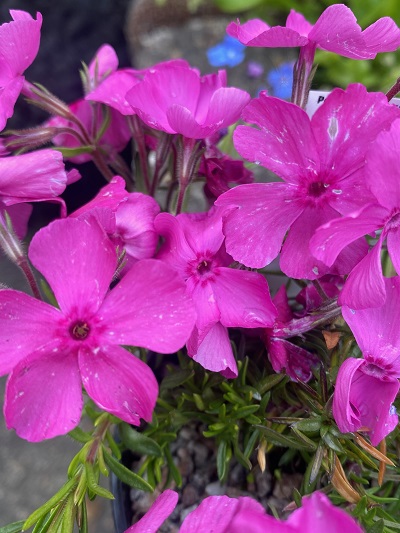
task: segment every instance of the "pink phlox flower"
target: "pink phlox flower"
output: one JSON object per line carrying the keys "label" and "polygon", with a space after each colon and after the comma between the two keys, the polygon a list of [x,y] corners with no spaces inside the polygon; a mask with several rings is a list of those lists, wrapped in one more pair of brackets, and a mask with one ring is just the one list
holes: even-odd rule
{"label": "pink phlox flower", "polygon": [[174,270],[164,263],[150,259],[137,262],[118,284],[110,291],[109,286],[114,275],[117,262],[115,247],[93,216],[83,220],[70,218],[55,221],[34,235],[29,250],[29,257],[33,265],[44,275],[56,298],[59,308],[15,290],[0,290],[0,375],[10,373],[7,383],[4,410],[7,427],[15,429],[18,435],[30,441],[38,441],[68,432],[78,425],[83,404],[82,385],[91,399],[101,408],[134,425],[139,425],[141,418],[150,422],[158,393],[157,382],[149,366],[120,346],[139,346],[162,353],[173,353],[184,345],[193,329],[195,314],[192,303],[186,294],[186,287]]}
{"label": "pink phlox flower", "polygon": [[[117,109],[109,108],[110,122],[104,133],[98,138],[100,129],[104,120],[103,111],[99,105],[91,104],[89,100],[80,99],[69,105],[70,110],[81,122],[96,145],[106,152],[108,160],[112,161],[117,153],[122,151],[126,146],[131,136],[130,130],[125,118]],[[98,51],[88,67],[88,78],[85,82],[85,90],[90,91],[103,83],[116,69],[118,65],[118,60],[113,48],[108,45],[103,45]],[[61,132],[53,137],[53,143],[57,146],[69,148],[79,148],[83,144],[73,133]],[[45,126],[59,128],[69,128],[79,134],[80,130],[74,122],[60,116],[54,116],[46,122]],[[84,153],[67,158],[73,163],[83,163],[91,160],[91,153]]]}
{"label": "pink phlox flower", "polygon": [[0,25],[0,98],[0,131],[4,129],[7,119],[13,115],[14,107],[16,101],[22,89],[24,81],[23,73],[33,62],[38,52],[40,41],[40,33],[42,22],[42,17],[40,13],[36,13],[36,19],[33,19],[29,13],[17,10],[9,10],[13,21]]}
{"label": "pink phlox flower", "polygon": [[184,59],[175,59],[169,61],[161,62],[147,69],[137,70],[131,68],[119,69],[114,71],[108,76],[95,88],[86,95],[86,100],[94,101],[103,103],[118,111],[123,115],[132,115],[136,113],[128,102],[125,97],[128,91],[134,86],[142,81],[148,71],[153,72],[157,70],[161,70],[165,67],[179,66],[184,67],[189,67],[189,65]]}
{"label": "pink phlox flower", "polygon": [[65,216],[65,205],[63,200],[59,197],[65,189],[68,179],[68,174],[65,170],[62,156],[60,152],[50,149],[43,149],[28,153],[14,156],[0,157],[0,200],[4,205],[9,206],[26,202],[52,201],[61,204],[62,216]]}
{"label": "pink phlox flower", "polygon": [[201,77],[197,69],[174,64],[165,66],[161,69],[149,69],[141,82],[136,85],[125,95],[133,110],[142,120],[149,127],[172,134],[180,134],[187,138],[194,139],[204,139],[217,131],[234,123],[239,119],[243,108],[250,101],[250,95],[245,91],[232,87],[226,87],[226,71],[221,71]]}
{"label": "pink phlox flower", "polygon": [[[266,514],[264,509],[260,503],[249,497],[232,498],[227,496],[211,496],[204,499],[198,507],[185,518],[178,533],[242,533],[246,530],[250,533],[312,533],[323,530],[327,533],[336,533],[340,531],[348,533],[362,533],[362,529],[353,518],[340,508],[335,507],[323,493],[315,492],[302,498],[302,506],[294,511],[286,521],[281,521],[270,515]],[[128,529],[125,533],[156,533],[175,507],[178,496],[174,491],[168,490],[160,495],[144,517]]]}
{"label": "pink phlox flower", "polygon": [[225,207],[224,224],[227,251],[237,260],[252,268],[260,268],[268,264],[281,252],[280,265],[283,272],[293,278],[316,279],[328,273],[341,275],[346,274],[365,256],[368,246],[364,239],[359,239],[343,250],[330,268],[310,254],[309,242],[317,228],[340,215],[345,215],[374,201],[374,196],[365,185],[363,169],[370,144],[382,129],[387,128],[399,115],[399,109],[388,103],[384,94],[368,93],[361,84],[352,84],[345,90],[335,89],[310,119],[302,109],[290,103],[262,94],[244,109],[243,119],[259,127],[237,126],[234,135],[234,144],[239,153],[246,159],[264,166],[277,174],[283,181],[278,182],[241,185],[221,195],[215,205]]}
{"label": "pink phlox flower", "polygon": [[163,212],[155,218],[155,229],[166,239],[156,257],[175,268],[186,282],[187,292],[192,298],[197,311],[197,321],[187,345],[189,355],[206,369],[221,373],[227,377],[236,377],[237,367],[228,335],[228,327],[256,328],[272,326],[276,314],[276,310],[271,300],[268,285],[263,275],[254,272],[229,268],[233,260],[225,251],[222,225],[221,210],[214,209],[206,213],[181,214],[176,217]]}
{"label": "pink phlox flower", "polygon": [[339,252],[351,242],[365,235],[374,235],[377,230],[381,230],[377,241],[370,251],[353,269],[345,284],[338,303],[344,304],[356,309],[382,306],[386,297],[386,293],[381,261],[382,246],[386,242],[389,255],[397,273],[400,273],[400,189],[399,185],[400,175],[398,168],[398,155],[400,148],[400,120],[396,120],[392,125],[389,131],[382,131],[368,150],[367,161],[364,169],[366,185],[374,195],[375,201],[361,209],[352,213],[341,219],[333,220],[318,230],[310,242],[311,252],[320,260],[330,266]]}
{"label": "pink phlox flower", "polygon": [[[105,132],[97,140],[97,135],[104,118],[100,106],[93,107],[89,101],[81,99],[69,105],[70,110],[81,122],[92,138],[96,140],[96,146],[99,146],[107,155],[108,161],[113,161],[115,155],[123,150],[126,146],[131,136],[125,117],[113,109],[109,109],[110,115],[110,122]],[[55,145],[72,149],[81,147],[82,143],[73,133],[63,132],[54,136],[52,140]],[[57,116],[50,119],[46,122],[46,126],[58,128],[69,128],[79,133],[80,131],[75,123],[63,117]],[[68,157],[67,158],[71,161],[78,164],[90,161],[92,157],[90,153],[85,153]]]}
{"label": "pink phlox flower", "polygon": [[158,243],[158,235],[154,227],[154,220],[160,210],[158,203],[150,196],[140,193],[128,193],[125,189],[125,181],[119,176],[115,176],[110,183],[102,188],[93,200],[86,204],[69,216],[76,218],[86,218],[90,216],[95,216],[110,238],[118,248],[120,254],[124,249],[127,255],[124,261],[127,265],[124,272],[136,261],[153,257]]}
{"label": "pink phlox flower", "polygon": [[376,445],[395,428],[398,422],[398,417],[392,405],[398,393],[400,373],[400,336],[398,327],[399,319],[399,311],[400,281],[398,277],[384,280],[386,292],[386,300],[383,307],[355,310],[343,305],[342,312],[343,316],[353,333],[363,355],[361,359],[348,358],[340,367],[336,383],[333,408],[333,414],[339,428],[342,432],[356,431],[362,428],[367,428],[372,444]]}
{"label": "pink phlox flower", "polygon": [[203,175],[206,179],[204,191],[209,200],[213,203],[215,199],[236,184],[254,183],[254,174],[244,166],[244,162],[240,160],[235,160],[219,151],[214,145],[208,146],[201,160],[199,168],[199,175]]}
{"label": "pink phlox flower", "polygon": [[280,26],[271,27],[260,19],[253,19],[241,25],[239,21],[230,23],[227,28],[227,33],[236,38],[242,43],[248,46],[265,47],[317,47],[347,57],[355,59],[374,59],[379,52],[395,51],[400,45],[400,30],[392,19],[388,17],[381,18],[363,31],[357,23],[356,18],[350,9],[343,4],[335,4],[326,8],[314,25],[308,22],[303,15],[291,9],[284,27]]}
{"label": "pink phlox flower", "polygon": [[[300,380],[306,383],[312,376],[312,368],[318,364],[318,358],[312,353],[280,336],[274,335],[274,328],[266,328],[263,332],[262,336],[267,349],[268,357],[275,372],[279,373],[284,372],[294,381]],[[282,285],[273,299],[273,302],[276,307],[278,314],[274,325],[282,328],[295,317],[289,305],[285,286]]]}
{"label": "pink phlox flower", "polygon": [[116,53],[113,47],[107,44],[103,44],[97,51],[93,59],[88,66],[89,79],[87,81],[87,87],[85,87],[85,92],[88,93],[94,90],[104,81],[117,70],[119,61]]}

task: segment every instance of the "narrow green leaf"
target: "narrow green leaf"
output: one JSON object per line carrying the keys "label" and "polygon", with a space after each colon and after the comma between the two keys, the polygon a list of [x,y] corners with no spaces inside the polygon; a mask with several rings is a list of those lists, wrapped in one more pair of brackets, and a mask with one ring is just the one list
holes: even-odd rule
{"label": "narrow green leaf", "polygon": [[217,453],[217,465],[218,479],[223,480],[226,474],[227,468],[227,443],[226,441],[222,441],[219,445]]}
{"label": "narrow green leaf", "polygon": [[112,456],[104,449],[103,451],[104,457],[105,462],[108,466],[121,481],[126,484],[136,489],[151,492],[153,491],[153,487],[145,480],[124,466],[116,459]]}
{"label": "narrow green leaf", "polygon": [[245,457],[249,459],[254,449],[257,440],[259,436],[259,432],[258,429],[257,429],[252,432],[252,433],[246,444],[244,451],[244,453]]}
{"label": "narrow green leaf", "polygon": [[86,502],[83,502],[80,507],[78,513],[78,523],[79,533],[88,533],[88,522],[87,513]]}
{"label": "narrow green leaf", "polygon": [[195,373],[193,369],[184,369],[182,370],[174,371],[174,372],[166,376],[161,383],[160,388],[161,391],[166,390],[173,389],[180,386],[194,376]]}
{"label": "narrow green leaf", "polygon": [[299,450],[315,450],[314,445],[313,447],[290,436],[283,435],[271,429],[261,425],[257,426],[265,435],[268,441],[276,446],[291,448]]}
{"label": "narrow green leaf", "polygon": [[15,522],[2,527],[0,527],[0,533],[19,533],[23,531],[23,529],[24,521],[18,521],[20,522]]}
{"label": "narrow green leaf", "polygon": [[296,427],[292,426],[291,429],[300,440],[306,444],[309,445],[309,449],[314,449],[314,451],[317,447],[317,444],[306,436],[306,435],[297,429]]}
{"label": "narrow green leaf", "polygon": [[89,489],[93,491],[96,494],[107,499],[113,500],[114,498],[113,494],[109,491],[99,485],[95,475],[93,465],[86,461],[85,466],[87,481]]}
{"label": "narrow green leaf", "polygon": [[68,433],[68,436],[79,442],[84,444],[85,443],[89,442],[93,438],[91,434],[88,433],[83,431],[80,427],[76,427]]}
{"label": "narrow green leaf", "polygon": [[75,514],[75,507],[73,497],[69,497],[66,503],[63,511],[63,515],[61,527],[61,533],[73,533],[74,528]]}
{"label": "narrow green leaf", "polygon": [[238,408],[234,414],[237,418],[245,418],[250,415],[251,415],[259,410],[259,405],[252,405],[248,406],[245,406]]}
{"label": "narrow green leaf", "polygon": [[380,520],[376,522],[371,526],[367,526],[366,529],[366,533],[382,533],[384,532],[385,524],[383,519],[380,519]]}
{"label": "narrow green leaf", "polygon": [[319,417],[315,417],[317,418],[303,419],[293,424],[293,426],[297,428],[299,430],[306,433],[318,433],[321,427],[321,420]]}
{"label": "narrow green leaf", "polygon": [[258,388],[260,393],[262,396],[267,392],[272,389],[283,381],[286,377],[286,375],[282,374],[272,374],[263,379],[259,384]]}
{"label": "narrow green leaf", "polygon": [[317,477],[321,467],[322,462],[324,455],[324,447],[320,445],[319,445],[316,451],[313,459],[312,466],[310,471],[309,482],[311,484],[313,484]]}
{"label": "narrow green leaf", "polygon": [[77,479],[73,478],[63,485],[63,487],[51,498],[43,505],[38,509],[32,513],[24,523],[23,530],[29,529],[31,527],[42,517],[45,515],[67,498],[70,493],[72,493],[77,485]]}
{"label": "narrow green leaf", "polygon": [[122,441],[125,446],[132,451],[136,453],[144,455],[148,455],[160,457],[162,456],[162,451],[160,447],[157,442],[132,428],[128,423],[122,423],[119,427]]}
{"label": "narrow green leaf", "polygon": [[335,437],[329,432],[323,436],[323,438],[324,442],[332,449],[338,453],[344,453],[344,450],[338,439]]}
{"label": "narrow green leaf", "polygon": [[182,478],[180,473],[172,458],[171,452],[168,446],[167,446],[164,451],[168,466],[170,472],[174,480],[178,487],[182,487]]}

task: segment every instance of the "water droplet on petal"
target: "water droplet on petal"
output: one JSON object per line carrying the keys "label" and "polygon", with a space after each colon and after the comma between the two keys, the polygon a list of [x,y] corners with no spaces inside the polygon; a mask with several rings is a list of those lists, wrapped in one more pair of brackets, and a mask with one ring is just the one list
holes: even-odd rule
{"label": "water droplet on petal", "polygon": [[332,192],[337,195],[338,195],[342,194],[342,190],[337,189],[333,189]]}
{"label": "water droplet on petal", "polygon": [[318,266],[317,268],[316,266],[312,268],[312,272],[316,275],[320,274],[319,273],[319,271]]}

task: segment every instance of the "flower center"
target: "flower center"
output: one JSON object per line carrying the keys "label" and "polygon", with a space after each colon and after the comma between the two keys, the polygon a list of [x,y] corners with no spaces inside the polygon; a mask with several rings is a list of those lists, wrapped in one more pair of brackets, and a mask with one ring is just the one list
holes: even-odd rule
{"label": "flower center", "polygon": [[324,183],[321,181],[317,181],[319,182],[314,182],[310,183],[308,189],[308,193],[309,195],[314,197],[318,197],[324,194],[329,186],[329,184]]}
{"label": "flower center", "polygon": [[83,340],[87,338],[89,334],[90,330],[89,326],[86,322],[82,321],[78,321],[71,325],[71,326],[69,330],[70,334],[74,340]]}
{"label": "flower center", "polygon": [[206,273],[210,271],[211,265],[211,261],[204,260],[197,265],[197,270],[200,275],[204,275]]}

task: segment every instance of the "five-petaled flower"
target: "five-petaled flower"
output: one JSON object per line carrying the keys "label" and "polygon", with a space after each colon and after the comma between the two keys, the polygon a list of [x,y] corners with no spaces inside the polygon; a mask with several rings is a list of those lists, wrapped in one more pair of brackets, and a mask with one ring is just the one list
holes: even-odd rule
{"label": "five-petaled flower", "polygon": [[119,346],[139,346],[162,353],[174,352],[185,344],[194,324],[195,315],[192,303],[186,294],[184,284],[170,267],[158,261],[150,259],[137,262],[113,289],[108,290],[116,268],[117,259],[115,247],[94,217],[83,219],[67,219],[55,221],[34,236],[29,251],[31,261],[47,280],[58,303],[58,308],[15,290],[0,290],[0,374],[10,373],[7,383],[4,411],[7,427],[14,428],[20,436],[30,441],[37,441],[66,433],[78,425],[83,404],[82,383],[89,396],[99,407],[134,425],[139,425],[141,417],[150,422],[158,391],[157,381],[150,369],[144,362]]}

